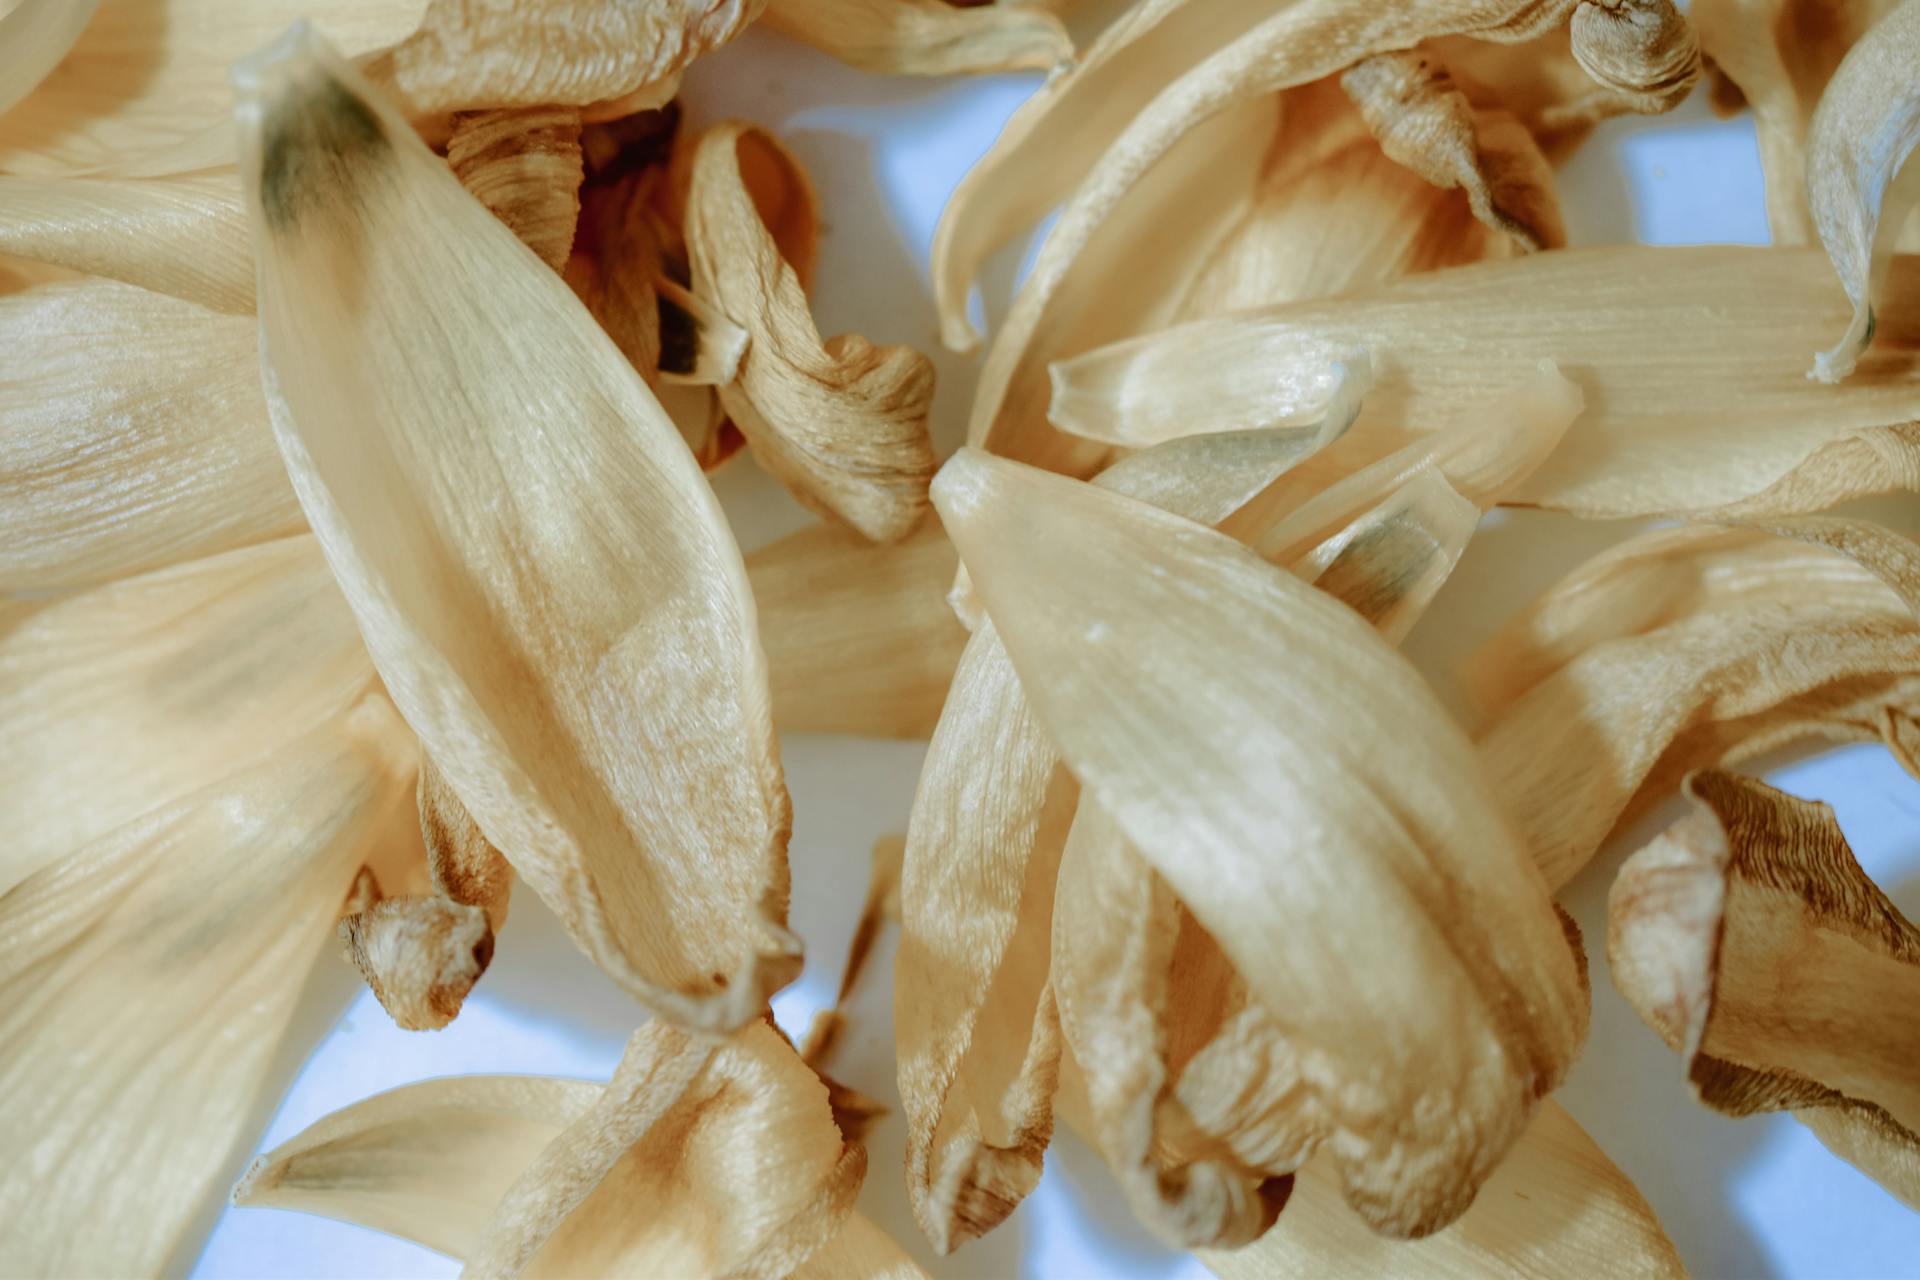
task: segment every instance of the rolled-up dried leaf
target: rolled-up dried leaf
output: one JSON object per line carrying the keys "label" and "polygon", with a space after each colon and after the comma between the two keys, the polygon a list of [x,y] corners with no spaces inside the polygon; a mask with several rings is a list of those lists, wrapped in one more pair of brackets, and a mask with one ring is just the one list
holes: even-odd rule
{"label": "rolled-up dried leaf", "polygon": [[[1351,612],[1218,533],[1097,488],[966,450],[949,462],[935,488],[936,501],[1034,707],[1075,775],[1232,958],[1304,1073],[1299,1099],[1274,1130],[1302,1158],[1326,1141],[1351,1202],[1378,1231],[1422,1235],[1456,1218],[1570,1063],[1585,1032],[1586,998],[1576,954],[1463,737],[1412,669]],[[1385,932],[1399,940],[1391,954],[1350,944]]]}
{"label": "rolled-up dried leaf", "polygon": [[947,0],[770,0],[764,20],[767,25],[807,43],[858,69],[879,74],[942,75],[1052,68],[1072,58],[1072,43],[1059,19],[1036,4],[1014,3],[955,4]]}
{"label": "rolled-up dried leaf", "polygon": [[1861,522],[1800,517],[1749,530],[1688,529],[1650,533],[1612,550],[1555,587],[1475,659],[1481,698],[1502,709],[1477,735],[1477,747],[1549,882],[1557,887],[1578,872],[1611,831],[1696,768],[1731,763],[1800,739],[1877,740],[1920,711],[1920,555],[1904,537]]}
{"label": "rolled-up dried leaf", "polygon": [[0,851],[0,892],[83,845],[277,751],[352,706],[374,677],[354,622],[311,538],[301,536],[202,560],[55,599],[7,602],[0,614],[0,805],[15,818]]}
{"label": "rolled-up dried leaf", "polygon": [[1802,801],[1740,775],[1706,771],[1690,776],[1684,789],[1699,807],[1625,862],[1609,894],[1608,957],[1615,983],[1640,1015],[1683,1059],[1688,1079],[1705,1104],[1733,1115],[1788,1109],[1820,1118],[1815,1132],[1912,1207],[1920,1207],[1920,1091],[1912,1066],[1920,1055],[1920,932],[1870,880],[1853,857],[1829,805]]}
{"label": "rolled-up dried leaf", "polygon": [[[350,56],[391,45],[416,27],[427,0],[370,0],[316,5],[312,0],[98,0],[98,9],[56,74],[0,116],[0,172],[44,176],[100,166],[168,173],[231,162],[229,66],[302,18],[309,18]],[[87,6],[70,0],[37,0],[32,7],[76,12]]]}
{"label": "rolled-up dried leaf", "polygon": [[1744,104],[1751,108],[1764,173],[1769,230],[1774,244],[1810,244],[1815,237],[1805,183],[1807,137],[1818,100],[1844,55],[1869,27],[1899,2],[1895,0],[1850,0],[1842,5],[1815,0],[1693,0],[1688,12],[1704,50],[1720,74],[1737,86]]}
{"label": "rolled-up dried leaf", "polygon": [[698,142],[686,211],[686,234],[695,290],[751,335],[736,378],[721,389],[721,400],[762,464],[783,481],[803,504],[876,540],[892,541],[909,533],[927,511],[926,487],[936,465],[928,429],[934,371],[925,356],[906,347],[877,347],[855,333],[822,340],[813,322],[800,277],[782,254],[747,181],[745,155],[750,147],[765,162],[769,153],[797,171],[797,164],[763,132],[736,121],[713,127]]}
{"label": "rolled-up dried leaf", "polygon": [[580,208],[578,191],[584,175],[578,111],[568,107],[543,107],[455,113],[447,146],[448,164],[464,186],[555,271],[563,271],[571,250]]}
{"label": "rolled-up dried leaf", "polygon": [[709,487],[642,381],[558,277],[538,263],[318,38],[298,30],[239,70],[242,163],[253,217],[269,407],[292,480],[394,700],[485,835],[558,914],[580,947],[634,996],[676,1022],[718,1031],[748,1022],[799,966],[798,943],[785,928],[789,807],[773,742],[764,665],[743,565]]}
{"label": "rolled-up dried leaf", "polygon": [[245,214],[236,172],[229,167],[190,174],[144,178],[64,178],[0,177],[0,252],[126,282],[238,316],[253,314],[253,266],[244,235]]}
{"label": "rolled-up dried leaf", "polygon": [[[916,1218],[936,1249],[944,1253],[997,1225],[1035,1185],[1051,1131],[1058,1035],[1047,976],[1052,895],[1061,849],[1077,802],[1074,784],[1033,714],[993,625],[983,620],[967,644],[929,748],[914,806],[902,878],[902,935],[895,968],[895,1021],[901,1094],[908,1121],[908,1190]],[[1344,429],[1345,421],[1334,419],[1305,427],[1191,438],[1132,455],[1107,471],[1099,483],[1209,523],[1223,520]]]}
{"label": "rolled-up dried leaf", "polygon": [[1910,212],[1920,203],[1920,167],[1909,169],[1905,163],[1920,141],[1920,92],[1915,89],[1912,68],[1920,53],[1920,3],[1908,0],[1879,21],[1850,49],[1820,98],[1809,133],[1806,163],[1807,193],[1814,223],[1854,310],[1840,342],[1816,355],[1811,376],[1831,384],[1849,376],[1876,335],[1876,301],[1887,286],[1895,243]]}
{"label": "rolled-up dried leaf", "polygon": [[0,114],[6,111],[35,88],[66,57],[93,16],[100,0],[17,0],[0,18]]}
{"label": "rolled-up dried leaf", "polygon": [[929,522],[905,541],[878,547],[848,530],[824,525],[809,528],[749,555],[746,562],[768,664],[775,722],[783,733],[840,733],[879,737],[926,738],[936,723],[967,636],[944,599],[959,560],[936,522]]}
{"label": "rolled-up dried leaf", "polygon": [[0,296],[0,327],[11,335],[7,375],[0,386],[0,590],[41,589],[102,581],[294,533],[304,524],[266,425],[257,369],[257,338],[253,322],[110,281],[75,280]]}
{"label": "rolled-up dried leaf", "polygon": [[659,0],[642,6],[619,0],[540,0],[504,4],[496,0],[430,0],[416,30],[368,68],[407,114],[424,115],[480,108],[563,106],[582,108],[586,119],[609,119],[662,105],[675,95],[682,71],[697,57],[729,41],[758,16],[766,0]]}
{"label": "rolled-up dried leaf", "polygon": [[1338,1183],[1322,1162],[1310,1162],[1296,1178],[1288,1211],[1274,1229],[1244,1250],[1202,1252],[1202,1261],[1223,1280],[1318,1280],[1333,1273],[1423,1278],[1427,1280],[1529,1280],[1543,1276],[1610,1275],[1679,1280],[1687,1272],[1646,1200],[1572,1117],[1551,1098],[1545,1100],[1505,1161],[1490,1176],[1470,1209],[1450,1228],[1422,1241],[1391,1241],[1374,1234],[1338,1200]]}
{"label": "rolled-up dried leaf", "polygon": [[0,1118],[19,1158],[0,1179],[0,1251],[10,1268],[41,1275],[157,1275],[179,1242],[249,1120],[303,986],[355,872],[392,822],[404,820],[413,763],[411,736],[377,695],[355,712],[247,762],[229,777],[169,802],[76,848],[0,896]]}
{"label": "rolled-up dried leaf", "polygon": [[[1600,517],[1709,510],[1747,501],[1770,491],[1788,512],[1794,499],[1824,504],[1886,487],[1886,474],[1863,471],[1854,485],[1805,488],[1783,482],[1829,444],[1866,428],[1904,427],[1920,414],[1920,382],[1913,377],[1920,316],[1899,300],[1916,260],[1895,261],[1896,284],[1878,318],[1883,347],[1839,390],[1812,385],[1800,373],[1802,353],[1824,330],[1844,324],[1844,301],[1830,289],[1825,263],[1813,252],[1765,249],[1632,247],[1559,252],[1435,273],[1332,302],[1295,303],[1257,314],[1199,321],[1065,361],[1054,376],[1072,421],[1091,420],[1103,434],[1208,431],[1289,412],[1321,384],[1327,364],[1360,346],[1372,352],[1379,373],[1360,426],[1367,439],[1391,439],[1373,423],[1429,432],[1461,419],[1468,399],[1480,399],[1549,358],[1585,392],[1589,409],[1554,456],[1506,500]],[[1739,466],[1725,464],[1737,447]]]}

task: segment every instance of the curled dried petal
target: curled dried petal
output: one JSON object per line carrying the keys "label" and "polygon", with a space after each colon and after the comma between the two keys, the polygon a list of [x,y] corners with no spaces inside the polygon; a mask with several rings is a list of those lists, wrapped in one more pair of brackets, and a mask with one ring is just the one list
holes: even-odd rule
{"label": "curled dried petal", "polygon": [[771,0],[765,18],[767,25],[814,46],[859,69],[879,74],[942,75],[1053,68],[1072,57],[1072,42],[1057,17],[1037,6],[1020,3],[953,4],[945,0]]}
{"label": "curled dried petal", "polygon": [[378,1000],[397,1025],[408,1030],[440,1029],[453,1020],[470,990],[487,968],[495,941],[485,911],[441,897],[389,897],[343,919],[338,930],[348,958],[361,973]]}
{"label": "curled dried petal", "polygon": [[572,247],[580,206],[578,190],[584,175],[578,110],[559,107],[455,113],[447,146],[448,163],[461,183],[555,271],[563,271]]}
{"label": "curled dried petal", "polygon": [[1908,0],[1873,26],[1850,50],[1821,97],[1812,122],[1807,151],[1807,190],[1816,228],[1854,310],[1841,341],[1816,356],[1810,376],[1831,384],[1849,376],[1876,335],[1876,302],[1888,285],[1894,246],[1909,213],[1920,203],[1920,167],[1909,169],[1905,163],[1920,141],[1920,92],[1915,91],[1911,67],[1920,55],[1920,3]]}
{"label": "curled dried petal", "polygon": [[1625,102],[1634,111],[1653,115],[1671,109],[1686,97],[1701,74],[1701,54],[1693,28],[1671,0],[1583,0],[1571,16],[1572,53],[1583,69],[1609,94]]}
{"label": "curled dried petal", "polygon": [[751,1020],[799,966],[798,943],[785,928],[789,807],[774,747],[765,674],[743,563],[708,485],[643,382],[563,283],[470,196],[393,112],[314,36],[298,31],[238,71],[243,164],[254,228],[269,409],[288,470],[387,687],[480,829],[557,913],[581,947],[639,1000],[676,1021],[718,1032]]}
{"label": "curled dried petal", "polygon": [[686,232],[695,289],[752,337],[735,379],[721,389],[721,400],[758,458],[808,506],[824,516],[844,521],[874,540],[892,541],[909,533],[927,510],[926,487],[936,465],[927,422],[933,387],[933,367],[923,355],[906,347],[877,347],[856,333],[822,340],[815,328],[800,278],[782,255],[748,184],[744,155],[749,146],[763,154],[771,149],[797,172],[797,164],[765,134],[743,123],[726,123],[709,130],[698,143],[686,216]]}
{"label": "curled dried petal", "polygon": [[65,58],[93,16],[100,0],[19,0],[0,16],[0,114],[30,93]]}
{"label": "curled dried petal", "polygon": [[1828,805],[1805,802],[1738,775],[1707,771],[1690,776],[1684,788],[1699,808],[1626,861],[1609,894],[1608,956],[1615,983],[1647,1023],[1681,1054],[1690,1080],[1704,1104],[1734,1115],[1789,1108],[1821,1117],[1820,1133],[1901,1198],[1920,1209],[1920,1096],[1910,1066],[1920,1054],[1920,1024],[1912,1015],[1920,996],[1920,933],[1859,868]]}

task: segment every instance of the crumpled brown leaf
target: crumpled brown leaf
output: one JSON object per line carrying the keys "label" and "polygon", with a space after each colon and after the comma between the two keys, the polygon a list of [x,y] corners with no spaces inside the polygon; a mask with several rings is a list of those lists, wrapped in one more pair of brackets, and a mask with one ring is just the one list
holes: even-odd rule
{"label": "crumpled brown leaf", "polygon": [[765,669],[741,557],[699,469],[639,377],[562,282],[471,197],[363,80],[310,33],[296,31],[238,71],[243,162],[253,220],[269,408],[289,473],[388,690],[473,819],[589,955],[634,996],[675,1021],[717,1032],[748,1022],[799,967],[799,942],[785,929],[789,806],[773,742]]}
{"label": "crumpled brown leaf", "polygon": [[1688,1079],[1702,1103],[1732,1115],[1793,1108],[1832,1147],[1912,1207],[1920,1207],[1920,1095],[1911,1066],[1920,1056],[1920,1025],[1913,1016],[1920,994],[1920,931],[1898,911],[1855,861],[1830,806],[1803,801],[1740,775],[1705,770],[1688,778],[1684,790],[1698,807],[1624,863],[1609,894],[1608,958],[1615,983],[1640,1015],[1682,1057]]}
{"label": "crumpled brown leaf", "polygon": [[717,124],[701,137],[694,156],[685,219],[694,290],[746,331],[751,337],[735,379],[720,388],[721,401],[759,460],[805,504],[823,516],[843,521],[872,539],[890,542],[908,534],[927,512],[926,487],[936,465],[928,429],[934,370],[926,357],[906,347],[877,347],[856,333],[822,340],[813,322],[800,273],[787,261],[769,227],[780,220],[772,210],[763,213],[747,174],[750,154],[759,165],[778,164],[806,185],[796,162],[766,133],[742,122]]}
{"label": "crumpled brown leaf", "polygon": [[878,74],[943,75],[1054,68],[1072,58],[1073,45],[1059,19],[1039,5],[1019,2],[955,3],[950,0],[770,0],[764,21],[767,25],[814,46],[859,69]]}

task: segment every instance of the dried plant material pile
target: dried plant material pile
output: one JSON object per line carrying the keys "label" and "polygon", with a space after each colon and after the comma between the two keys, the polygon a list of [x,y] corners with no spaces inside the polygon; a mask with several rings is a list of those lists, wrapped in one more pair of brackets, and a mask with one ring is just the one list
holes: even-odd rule
{"label": "dried plant material pile", "polygon": [[[0,678],[0,787],[16,820],[0,861],[0,1126],[21,1154],[0,1176],[0,1271],[146,1275],[168,1267],[259,1119],[303,987],[330,937],[398,1027],[431,1031],[455,1021],[534,898],[632,1002],[633,1036],[610,1082],[456,1075],[344,1108],[253,1161],[232,1196],[372,1226],[459,1258],[471,1274],[901,1277],[1001,1225],[1036,1187],[1061,1121],[1097,1148],[1132,1215],[1224,1276],[1684,1274],[1649,1202],[1555,1098],[1589,1035],[1587,943],[1555,897],[1626,822],[1681,798],[1697,808],[1616,867],[1606,947],[1615,985],[1683,1063],[1654,1081],[1731,1115],[1790,1109],[1836,1152],[1920,1208],[1920,935],[1855,861],[1831,811],[1727,770],[1804,740],[1880,743],[1920,778],[1920,543],[1834,506],[1920,485],[1920,265],[1896,252],[1918,189],[1920,3],[1789,1],[1437,0],[1138,0],[1100,29],[1059,0],[424,0],[0,2]],[[935,451],[933,360],[883,335],[821,332],[845,260],[822,250],[844,192],[817,190],[793,138],[700,113],[701,62],[758,23],[872,75],[1048,72],[953,196],[933,240],[926,334],[974,347],[969,293],[996,248],[1060,211],[980,363],[964,446]],[[1750,102],[1762,139],[1776,247],[1568,247],[1554,169],[1600,119],[1670,110],[1701,77],[1706,49],[1721,103]],[[837,868],[861,914],[837,999],[796,1047],[769,1003],[799,972],[781,733],[927,740],[907,830]],[[1501,504],[1640,521],[1498,628],[1459,673],[1470,720],[1399,649],[1423,617],[1483,608],[1453,576],[1486,514]],[[911,1227],[890,1233],[855,1207],[892,1100],[833,1078],[895,931],[892,1033]],[[744,553],[713,481],[756,465],[812,519]]]}

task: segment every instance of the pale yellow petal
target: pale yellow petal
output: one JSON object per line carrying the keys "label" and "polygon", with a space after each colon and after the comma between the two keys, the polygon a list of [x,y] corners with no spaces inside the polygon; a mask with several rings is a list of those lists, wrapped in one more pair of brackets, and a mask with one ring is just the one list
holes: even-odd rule
{"label": "pale yellow petal", "polygon": [[1854,310],[1840,342],[1816,355],[1811,376],[1831,384],[1849,376],[1876,336],[1876,302],[1887,287],[1894,246],[1909,213],[1920,203],[1920,167],[1909,171],[1904,164],[1920,141],[1920,93],[1914,90],[1912,68],[1920,53],[1920,3],[1909,0],[1874,24],[1848,52],[1820,98],[1809,132],[1806,162],[1807,195],[1814,223]]}
{"label": "pale yellow petal", "polygon": [[1477,526],[1482,509],[1457,491],[1438,468],[1422,469],[1399,490],[1309,553],[1293,569],[1301,578],[1354,609],[1391,644],[1398,644],[1422,615],[1453,570]]}
{"label": "pale yellow petal", "polygon": [[750,152],[799,174],[798,163],[761,130],[734,121],[716,126],[701,137],[695,154],[685,225],[695,290],[751,336],[736,378],[720,390],[722,402],[759,460],[805,505],[824,516],[843,521],[874,540],[892,541],[908,534],[927,512],[926,486],[936,466],[928,425],[933,387],[933,368],[925,356],[907,347],[878,347],[857,333],[822,339],[814,325],[800,277],[781,253],[745,172]]}
{"label": "pale yellow petal", "polygon": [[0,17],[0,114],[28,95],[65,58],[94,14],[99,0],[16,0]]}
{"label": "pale yellow petal", "polygon": [[[1739,775],[1706,771],[1690,776],[1684,789],[1699,807],[1625,862],[1609,895],[1608,956],[1615,983],[1644,1020],[1681,1054],[1688,1078],[1705,1104],[1733,1115],[1784,1109],[1828,1113],[1820,1130],[1843,1156],[1863,1147],[1863,1167],[1908,1204],[1920,1209],[1920,1093],[1911,1068],[1920,1050],[1920,934],[1857,865],[1829,805],[1802,801]],[[1872,1156],[1874,1146],[1901,1157],[1897,1163]]]}
{"label": "pale yellow petal", "polygon": [[241,70],[243,168],[253,212],[270,409],[290,474],[389,691],[480,828],[593,959],[639,1000],[677,1021],[717,1031],[747,1022],[799,967],[798,942],[786,930],[788,803],[774,748],[765,673],[744,567],[710,488],[646,386],[561,280],[457,184],[443,164],[316,37],[297,31]]}
{"label": "pale yellow petal", "polygon": [[[1221,944],[1286,1037],[1306,1078],[1292,1120],[1303,1153],[1331,1136],[1349,1200],[1382,1232],[1421,1235],[1454,1219],[1521,1130],[1534,1104],[1562,1078],[1585,1032],[1586,999],[1576,954],[1463,737],[1413,670],[1350,611],[1215,532],[1096,488],[964,450],[935,485],[936,501],[1037,713],[1080,780]],[[1401,941],[1390,955],[1358,943],[1386,933]]]}
{"label": "pale yellow petal", "polygon": [[1540,360],[1550,359],[1584,392],[1589,407],[1560,450],[1506,500],[1601,517],[1712,510],[1770,492],[1784,504],[1833,501],[1886,487],[1887,475],[1864,471],[1856,487],[1829,483],[1806,489],[1781,482],[1832,443],[1862,429],[1906,424],[1920,416],[1920,379],[1914,378],[1920,316],[1900,301],[1920,263],[1897,259],[1894,286],[1878,317],[1883,344],[1839,389],[1815,385],[1802,376],[1805,348],[1845,322],[1845,305],[1817,252],[1775,249],[1623,247],[1559,252],[1435,273],[1332,302],[1299,302],[1256,314],[1200,321],[1093,352],[1060,366],[1056,383],[1081,413],[1123,422],[1128,432],[1208,431],[1290,412],[1323,383],[1328,365],[1359,346],[1372,352],[1378,374],[1356,434],[1388,430],[1433,431],[1461,420],[1472,404],[1530,374]]}
{"label": "pale yellow petal", "polygon": [[54,600],[13,601],[0,616],[0,768],[6,811],[16,816],[0,856],[0,892],[88,842],[270,754],[351,706],[374,677],[354,622],[311,538],[300,537],[198,561]]}
{"label": "pale yellow petal", "polygon": [[841,733],[880,737],[923,738],[932,732],[967,637],[944,599],[958,561],[942,529],[932,520],[905,540],[878,546],[845,529],[823,525],[811,527],[747,556],[747,569],[759,613],[760,635],[767,657],[775,723],[786,733]]}
{"label": "pale yellow petal", "polygon": [[10,335],[8,375],[0,384],[0,586],[16,591],[101,581],[294,533],[304,524],[273,444],[260,388],[255,327],[250,319],[219,315],[174,298],[107,281],[73,281],[0,296],[0,328]]}
{"label": "pale yellow petal", "polygon": [[993,2],[964,6],[941,0],[771,0],[764,20],[770,27],[814,46],[859,69],[878,74],[945,75],[1031,69],[1047,70],[1067,61],[1073,54],[1072,42],[1057,17],[1032,4]]}
{"label": "pale yellow petal", "polygon": [[0,1115],[13,1155],[0,1179],[0,1252],[11,1268],[42,1276],[159,1274],[247,1123],[303,986],[356,870],[393,820],[406,822],[413,760],[411,736],[377,696],[352,716],[286,745],[221,781],[108,832],[0,896]]}

